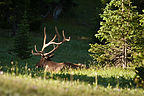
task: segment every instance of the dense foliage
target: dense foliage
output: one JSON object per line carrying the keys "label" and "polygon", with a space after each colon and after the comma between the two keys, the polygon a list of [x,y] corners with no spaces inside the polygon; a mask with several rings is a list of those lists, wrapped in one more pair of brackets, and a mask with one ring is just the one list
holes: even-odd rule
{"label": "dense foliage", "polygon": [[144,41],[143,43],[144,36],[143,38],[143,28],[139,25],[139,21],[140,17],[138,13],[134,9],[135,7],[131,4],[130,0],[112,0],[106,7],[104,10],[103,14],[101,16],[103,19],[103,21],[101,21],[101,26],[99,32],[98,30],[98,34],[94,35],[101,41],[104,41],[105,39],[105,43],[103,44],[90,44],[91,46],[92,47],[88,50],[92,53],[91,55],[94,59],[98,61],[98,65],[99,64],[104,66],[107,65],[111,66],[111,65],[127,67],[128,66],[131,64],[136,63],[133,57],[134,55],[135,57],[135,52],[139,52],[142,51]]}
{"label": "dense foliage", "polygon": [[[132,3],[133,6],[137,6],[137,8],[135,8],[139,11],[138,12],[142,13],[142,9],[144,8],[144,0],[132,0],[130,1],[134,3]],[[105,6],[107,6],[105,5],[111,1],[112,0],[101,0],[102,4]]]}
{"label": "dense foliage", "polygon": [[21,59],[25,59],[30,57],[31,55],[31,45],[29,31],[30,31],[29,26],[27,19],[26,11],[23,17],[23,19],[19,25],[18,23],[18,28],[16,36],[14,42],[15,40],[14,45],[14,49],[13,49],[16,54],[17,57]]}

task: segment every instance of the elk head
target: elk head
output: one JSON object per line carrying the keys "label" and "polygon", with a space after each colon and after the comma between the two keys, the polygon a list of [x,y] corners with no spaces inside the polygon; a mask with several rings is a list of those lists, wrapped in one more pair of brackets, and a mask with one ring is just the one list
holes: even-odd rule
{"label": "elk head", "polygon": [[[41,50],[42,51],[38,51],[36,47],[36,44],[34,47],[36,52],[34,53],[32,49],[32,54],[37,56],[41,56],[41,57],[40,61],[35,65],[38,67],[45,67],[46,69],[46,67],[53,71],[53,70],[57,70],[62,68],[64,65],[64,63],[58,63],[51,61],[51,58],[55,55],[53,54],[56,49],[58,49],[61,44],[67,41],[70,41],[70,36],[68,39],[65,37],[64,30],[62,32],[63,36],[63,40],[61,41],[60,42],[60,37],[57,27],[55,27],[56,33],[52,40],[50,40],[47,44],[46,41],[46,27],[44,27],[44,37],[43,46]],[[53,49],[50,51],[46,53],[44,51],[46,47],[51,46],[49,45],[53,45]],[[56,37],[58,37],[58,41],[56,43],[55,41]]]}

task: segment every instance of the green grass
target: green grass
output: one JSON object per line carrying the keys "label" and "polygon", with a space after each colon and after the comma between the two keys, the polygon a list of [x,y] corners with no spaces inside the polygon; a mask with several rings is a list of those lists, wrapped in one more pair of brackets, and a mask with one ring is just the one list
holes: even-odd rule
{"label": "green grass", "polygon": [[[50,73],[46,72],[46,74],[43,69],[35,69],[35,64],[39,61],[40,57],[33,56],[33,57],[27,60],[17,60],[13,56],[8,54],[8,50],[12,48],[12,44],[13,38],[8,38],[8,34],[7,30],[2,30],[0,32],[5,34],[0,36],[0,42],[2,46],[0,46],[0,71],[4,72],[4,75],[0,75],[0,96],[5,96],[10,95],[14,96],[18,95],[23,96],[53,96],[57,95],[62,96],[77,96],[81,95],[83,96],[87,96],[91,95],[96,96],[96,95],[103,96],[107,95],[108,96],[132,96],[130,95],[137,96],[143,96],[144,94],[144,90],[140,88],[136,88],[136,86],[133,80],[135,74],[134,70],[131,69],[125,70],[117,68],[106,68],[100,69],[93,67],[88,69],[68,70],[64,70],[57,73]],[[89,47],[88,45],[89,41],[88,39],[74,38],[72,38],[70,42],[65,43],[56,51],[55,55],[56,56],[52,59],[57,62],[67,62],[80,63],[89,64],[88,60],[90,60],[87,50]],[[40,33],[36,33],[32,33],[34,44],[38,45],[39,50],[42,45],[42,34]],[[13,65],[9,62],[13,59],[14,60],[14,64]],[[49,37],[48,40],[50,39]]]}
{"label": "green grass", "polygon": [[[64,71],[56,73],[47,73],[47,74],[44,79],[43,75],[42,77],[43,71],[39,71],[41,75],[40,76],[36,76],[39,73],[35,73],[34,72],[35,76],[31,76],[33,75],[29,73],[29,75],[27,74],[28,75],[15,74],[15,72],[12,72],[12,74],[5,73],[2,75],[0,75],[0,96],[5,96],[9,95],[14,96],[20,95],[21,96],[142,96],[144,95],[144,91],[143,89],[135,88],[135,86],[133,83],[132,78],[133,78],[135,74],[133,70],[125,70],[112,68],[110,69],[88,69],[76,70]],[[98,82],[97,84],[95,83]]]}
{"label": "green grass", "polygon": [[[57,95],[62,96],[80,96],[78,95],[87,96],[91,95],[96,96],[96,95],[103,96],[143,96],[144,94],[144,90],[140,88],[136,88],[136,86],[133,80],[135,74],[134,70],[131,69],[125,70],[117,68],[106,68],[100,69],[93,67],[89,69],[68,70],[64,70],[57,73],[50,73],[46,72],[45,73],[43,69],[35,69],[35,64],[39,61],[40,57],[34,56],[31,58],[27,60],[18,60],[13,56],[9,54],[8,53],[8,49],[12,49],[13,43],[13,38],[10,38],[8,35],[9,30],[5,30],[1,29],[0,34],[0,45],[1,43],[0,50],[0,71],[4,72],[4,74],[0,76],[0,96],[5,96],[10,95],[14,96],[18,95],[23,96],[53,96]],[[55,53],[55,57],[52,59],[57,62],[65,62],[80,63],[89,64],[89,60],[91,60],[91,59],[88,54],[89,45],[89,38],[83,39],[85,37],[84,35],[78,36],[70,31],[70,33],[65,35],[68,36],[72,36],[71,41],[69,42],[65,42]],[[43,40],[42,32],[36,33],[38,32],[32,32],[31,35],[32,35],[33,45],[37,44],[39,51],[41,47]],[[49,40],[50,40],[54,33],[53,33],[49,35],[47,35]],[[12,66],[11,62],[12,58],[14,60],[14,64]],[[73,27],[75,31],[76,32],[77,27]],[[67,29],[72,30],[72,28]]]}

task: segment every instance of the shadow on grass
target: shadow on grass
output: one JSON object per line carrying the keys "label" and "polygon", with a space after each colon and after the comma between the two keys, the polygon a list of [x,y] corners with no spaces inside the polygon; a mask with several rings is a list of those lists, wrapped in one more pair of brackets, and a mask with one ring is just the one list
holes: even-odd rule
{"label": "shadow on grass", "polygon": [[[117,77],[106,77],[106,78],[99,75],[97,77],[98,85],[100,85],[106,87],[110,86],[114,88],[114,87],[125,88],[135,88],[135,85],[132,79],[133,78],[127,79],[126,79],[123,77],[115,78]],[[72,75],[67,73],[68,74],[55,74],[53,75],[54,79],[59,78],[66,80],[70,80],[69,81],[72,79],[74,81],[84,82],[89,84],[93,84],[91,85],[95,84],[96,80],[96,77],[92,76],[82,75],[75,75],[77,74]]]}
{"label": "shadow on grass", "polygon": [[76,74],[70,74],[66,72],[53,73],[47,72],[46,71],[46,76],[44,70],[42,69],[36,68],[32,67],[34,68],[28,68],[26,65],[25,67],[21,66],[20,65],[17,69],[17,66],[9,67],[9,68],[7,67],[6,69],[6,67],[2,69],[4,72],[8,72],[8,73],[12,74],[12,73],[16,75],[27,75],[32,77],[33,78],[37,78],[37,77],[56,80],[72,81],[84,82],[88,84],[92,84],[91,85],[95,84],[96,80],[98,83],[98,85],[100,85],[106,87],[110,86],[114,88],[114,87],[125,88],[135,88],[135,85],[133,81],[133,78],[129,78],[127,79],[121,76],[117,77],[119,78],[113,76],[109,77],[103,77],[99,75],[97,76],[97,80],[95,76],[82,75]]}

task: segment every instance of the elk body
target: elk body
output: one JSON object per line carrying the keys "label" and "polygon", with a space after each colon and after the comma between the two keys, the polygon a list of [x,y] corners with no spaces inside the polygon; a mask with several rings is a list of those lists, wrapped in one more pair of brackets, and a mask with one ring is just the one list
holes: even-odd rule
{"label": "elk body", "polygon": [[[68,62],[62,63],[57,63],[52,61],[51,58],[55,55],[53,54],[56,49],[58,49],[61,44],[65,42],[70,41],[70,37],[67,39],[64,34],[64,31],[62,31],[63,36],[63,40],[61,42],[60,40],[60,36],[58,31],[56,27],[55,28],[57,34],[55,34],[55,35],[51,41],[47,43],[46,42],[46,27],[44,27],[44,37],[43,46],[41,50],[42,51],[38,51],[35,44],[35,50],[36,52],[34,53],[32,49],[32,54],[37,56],[41,56],[41,57],[40,61],[35,65],[38,67],[42,67],[46,69],[48,71],[59,71],[64,68],[77,68],[82,67],[84,66],[80,64],[66,63]],[[52,45],[53,45],[54,48],[50,51],[47,53],[44,52],[44,49],[49,46]],[[56,37],[58,37],[58,42],[55,42]]]}

